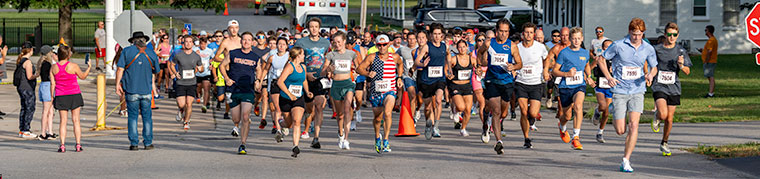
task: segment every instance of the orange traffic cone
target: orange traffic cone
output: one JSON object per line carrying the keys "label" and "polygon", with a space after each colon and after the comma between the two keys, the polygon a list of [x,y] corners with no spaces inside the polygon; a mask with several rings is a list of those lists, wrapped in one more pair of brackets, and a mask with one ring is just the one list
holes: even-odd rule
{"label": "orange traffic cone", "polygon": [[228,6],[226,2],[225,5],[225,9],[223,14],[224,16],[228,16],[229,14],[228,10]]}
{"label": "orange traffic cone", "polygon": [[154,95],[153,91],[151,91],[151,109],[157,109],[157,108],[155,104],[155,93]]}
{"label": "orange traffic cone", "polygon": [[397,134],[395,134],[396,137],[411,136],[416,136],[420,135],[416,131],[414,127],[414,123],[412,118],[409,99],[406,91],[403,91],[402,100],[402,105],[400,115],[400,120]]}

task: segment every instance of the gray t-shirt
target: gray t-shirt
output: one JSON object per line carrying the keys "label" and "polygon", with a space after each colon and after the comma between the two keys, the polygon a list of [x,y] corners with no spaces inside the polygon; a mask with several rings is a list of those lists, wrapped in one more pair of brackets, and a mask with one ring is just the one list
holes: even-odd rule
{"label": "gray t-shirt", "polygon": [[106,44],[106,33],[104,29],[102,29],[98,28],[95,32],[94,34],[94,38],[97,38],[100,46],[97,48],[105,48]]}
{"label": "gray t-shirt", "polygon": [[331,64],[335,67],[334,74],[347,74],[351,73],[352,63],[353,65],[353,60],[357,58],[357,54],[351,50],[344,50],[346,51],[342,54],[336,51],[332,51],[328,53],[327,54],[325,59],[330,60]]}
{"label": "gray t-shirt", "polygon": [[408,71],[413,67],[414,61],[412,53],[412,51],[417,48],[410,48],[407,46],[402,46],[396,51],[399,56],[401,56],[404,61],[404,67],[405,73],[404,71],[404,76],[409,76],[409,73],[405,71]]}
{"label": "gray t-shirt", "polygon": [[203,66],[202,61],[200,57],[195,51],[190,54],[186,54],[184,51],[180,51],[174,54],[174,63],[176,63],[178,68],[177,70],[178,76],[177,84],[186,86],[191,85],[196,85],[197,83],[195,76],[195,70],[196,66]]}
{"label": "gray t-shirt", "polygon": [[654,92],[662,92],[668,95],[681,95],[681,85],[678,76],[680,70],[677,63],[678,57],[682,55],[684,59],[684,66],[691,67],[692,63],[686,50],[681,46],[677,45],[673,48],[668,49],[661,44],[654,46],[656,53],[657,57],[658,65],[657,64],[658,73],[655,77],[651,87]]}

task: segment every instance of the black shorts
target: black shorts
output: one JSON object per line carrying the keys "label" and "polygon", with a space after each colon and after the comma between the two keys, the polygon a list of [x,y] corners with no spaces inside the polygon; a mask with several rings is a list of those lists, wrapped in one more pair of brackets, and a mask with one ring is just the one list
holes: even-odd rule
{"label": "black shorts", "polygon": [[364,90],[365,82],[367,81],[362,81],[364,82],[356,83],[355,91],[362,91]]}
{"label": "black shorts", "polygon": [[279,99],[279,103],[280,111],[284,112],[288,112],[292,110],[293,108],[298,107],[304,108],[305,106],[305,96],[303,96],[299,98],[294,101],[291,100],[283,97],[284,96],[280,96]]}
{"label": "black shorts", "polygon": [[654,92],[653,95],[653,97],[656,103],[657,99],[662,98],[666,100],[668,106],[675,106],[680,105],[680,95],[669,95],[663,92]]}
{"label": "black shorts", "polygon": [[318,96],[323,95],[329,94],[329,88],[327,89],[323,89],[322,85],[319,81],[323,78],[320,78],[314,81],[309,81],[308,83],[309,87],[309,91],[313,93],[313,98],[306,97],[305,102],[307,103],[311,103],[314,99],[314,98]]}
{"label": "black shorts", "polygon": [[166,63],[162,63],[159,65],[161,70],[163,70],[167,68],[168,67]]}
{"label": "black shorts", "polygon": [[53,100],[53,104],[55,109],[58,110],[73,110],[75,109],[83,106],[83,99],[81,93],[79,94],[68,95],[60,96],[55,96]]}
{"label": "black shorts", "polygon": [[435,82],[431,84],[420,83],[418,84],[419,88],[418,91],[419,91],[423,94],[423,98],[429,98],[435,96],[437,90],[444,90],[446,86],[444,81],[441,82]]}
{"label": "black shorts", "polygon": [[193,85],[176,85],[175,90],[177,97],[188,96],[192,97],[196,97],[197,90],[197,86]]}
{"label": "black shorts", "polygon": [[551,81],[547,81],[546,84],[547,89],[552,89],[557,85],[554,83],[555,79],[557,78],[552,76],[550,80]]}
{"label": "black shorts", "polygon": [[208,76],[200,77],[201,76],[196,76],[196,82],[198,83],[202,83],[203,81],[207,81],[211,82],[211,77],[213,76],[209,75]]}
{"label": "black shorts", "polygon": [[450,83],[448,87],[451,96],[458,95],[472,95],[473,93],[472,83],[460,84]]}
{"label": "black shorts", "polygon": [[503,84],[503,85],[498,84],[489,82],[485,82],[485,86],[484,95],[485,99],[488,100],[491,98],[496,97],[500,97],[504,101],[510,101],[513,94],[515,90],[514,89],[514,83]]}
{"label": "black shorts", "polygon": [[526,98],[530,100],[540,100],[543,94],[543,91],[545,88],[543,84],[533,85],[528,85],[520,83],[516,83],[516,94],[517,98]]}
{"label": "black shorts", "polygon": [[274,84],[272,84],[271,87],[267,88],[269,89],[269,93],[270,95],[273,94],[279,94],[281,90],[280,89],[278,85]]}

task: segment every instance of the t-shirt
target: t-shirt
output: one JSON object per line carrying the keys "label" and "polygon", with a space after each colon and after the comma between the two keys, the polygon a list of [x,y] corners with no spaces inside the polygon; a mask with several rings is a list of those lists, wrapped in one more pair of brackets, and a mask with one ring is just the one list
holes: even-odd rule
{"label": "t-shirt", "polygon": [[545,43],[546,45],[549,49],[553,48],[555,44],[553,42],[549,41]]}
{"label": "t-shirt", "polygon": [[606,37],[602,37],[602,39],[596,39],[596,38],[591,41],[592,46],[591,50],[593,50],[593,53],[597,56],[601,55],[603,51],[603,42],[609,38]]}
{"label": "t-shirt", "polygon": [[[128,94],[151,94],[152,86],[151,82],[152,80],[152,74],[158,73],[160,69],[159,65],[158,58],[154,51],[145,49],[145,54],[140,54],[136,60],[135,57],[139,53],[139,49],[133,45],[123,49],[116,67],[125,68],[122,80],[122,84],[124,91]],[[132,62],[128,69],[125,67]],[[149,67],[152,62],[153,68]],[[134,62],[131,61],[135,58]]]}
{"label": "t-shirt", "polygon": [[518,47],[523,66],[518,72],[516,82],[528,85],[537,85],[542,83],[543,75],[543,59],[548,55],[548,51],[546,49],[544,45],[536,41],[534,41],[531,47],[525,47],[522,42],[518,44]]}
{"label": "t-shirt", "polygon": [[40,69],[41,69],[40,72],[41,81],[44,82],[50,81],[50,70],[52,66],[52,65],[50,62],[46,61],[42,61],[42,63]]}
{"label": "t-shirt", "polygon": [[213,50],[209,48],[206,48],[202,50],[198,49],[198,55],[200,56],[202,63],[204,71],[201,73],[196,73],[196,76],[203,77],[211,75],[211,72],[209,68],[210,62],[211,61],[210,58],[215,54],[214,50]]}
{"label": "t-shirt", "polygon": [[99,45],[98,48],[105,48],[106,44],[106,33],[104,29],[99,28],[95,30],[94,37],[95,38],[99,39],[98,40]]}
{"label": "t-shirt", "polygon": [[[357,54],[351,50],[345,50],[345,53],[341,54],[340,53],[336,51],[332,51],[328,53],[327,52],[326,59],[330,60],[331,64],[336,67],[335,68],[334,74],[347,74],[351,73],[351,68],[352,68],[351,64],[353,64],[353,60],[357,58]],[[342,64],[338,64],[339,61]]]}
{"label": "t-shirt", "polygon": [[189,86],[190,85],[197,85],[195,74],[195,67],[203,65],[201,58],[195,51],[188,54],[183,51],[179,51],[174,54],[174,62],[177,66],[177,78],[176,83],[179,85]]}
{"label": "t-shirt", "polygon": [[298,40],[295,44],[295,46],[303,48],[305,53],[305,63],[307,67],[307,72],[312,73],[310,72],[315,72],[313,77],[318,78],[320,75],[320,73],[324,64],[325,59],[325,55],[328,50],[330,46],[330,42],[324,38],[321,38],[317,41],[312,41],[309,37]]}
{"label": "t-shirt", "polygon": [[[717,63],[717,58],[718,42],[716,38],[714,37],[710,37],[706,43],[702,51],[702,59],[703,63]],[[704,61],[707,60],[708,55],[709,55],[710,59],[708,61]],[[708,51],[709,51],[712,50],[712,53],[708,54]]]}
{"label": "t-shirt", "polygon": [[417,47],[413,48],[409,48],[408,46],[401,46],[396,53],[398,53],[400,57],[404,60],[404,71],[405,69],[404,76],[409,76],[409,75],[408,71],[412,68],[414,67],[414,61],[415,59],[413,58],[412,51],[415,49],[417,49]]}
{"label": "t-shirt", "polygon": [[681,95],[681,84],[678,75],[679,71],[681,70],[677,62],[679,56],[683,56],[684,60],[684,66],[689,67],[693,65],[686,50],[681,46],[676,44],[674,48],[669,49],[664,47],[664,45],[660,44],[654,47],[657,55],[658,66],[657,64],[658,73],[655,77],[651,87],[653,91],[658,92],[663,92],[669,95]]}
{"label": "t-shirt", "polygon": [[630,41],[630,36],[623,37],[625,38],[614,42],[603,52],[602,57],[611,61],[612,77],[620,82],[610,90],[615,94],[624,94],[622,95],[638,94],[646,92],[646,86],[645,75],[643,70],[645,61],[647,62],[650,68],[655,67],[658,65],[654,48],[648,43],[642,43],[638,48],[634,48]]}
{"label": "t-shirt", "polygon": [[231,85],[232,89],[232,93],[254,93],[254,86],[256,79],[256,68],[258,64],[258,61],[261,57],[254,53],[252,51],[248,53],[244,53],[241,49],[237,49],[229,52],[230,57],[229,68],[227,73],[229,78],[236,82]]}
{"label": "t-shirt", "polygon": [[[577,51],[573,51],[570,47],[566,47],[565,49],[561,50],[556,61],[557,64],[561,65],[560,71],[567,72],[574,68],[576,69],[576,75],[573,77],[563,77],[561,82],[558,88],[575,88],[580,87],[586,85],[584,72],[586,64],[588,63],[590,58],[589,53],[586,49],[581,48]],[[580,83],[576,84],[571,84],[571,81],[577,81],[580,80]]]}
{"label": "t-shirt", "polygon": [[268,48],[260,49],[259,48],[254,46],[252,49],[252,52],[260,56],[260,57],[264,57],[267,54],[271,52],[272,51]]}

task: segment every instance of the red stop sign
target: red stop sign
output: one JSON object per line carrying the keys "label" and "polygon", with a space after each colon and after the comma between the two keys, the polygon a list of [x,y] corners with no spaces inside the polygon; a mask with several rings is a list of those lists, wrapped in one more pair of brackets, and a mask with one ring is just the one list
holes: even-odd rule
{"label": "red stop sign", "polygon": [[[758,6],[760,6],[760,4],[756,4],[751,10],[748,14],[745,19],[745,24],[747,28],[747,39],[751,42],[756,46],[760,47],[760,9],[758,9]],[[757,64],[760,65],[760,53],[759,53],[755,55]]]}

